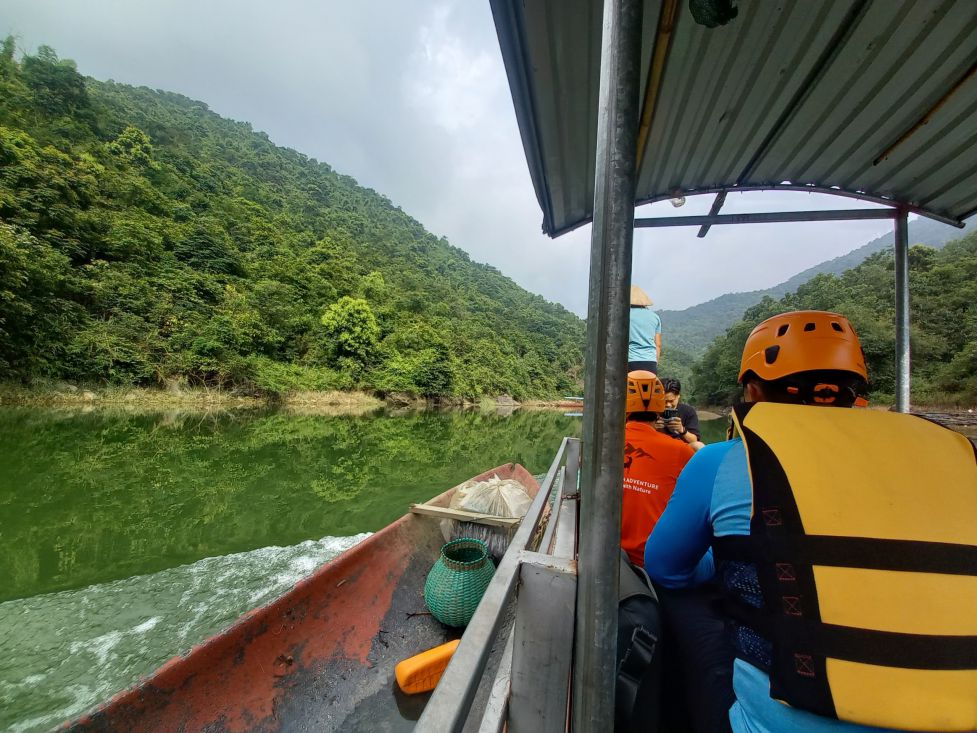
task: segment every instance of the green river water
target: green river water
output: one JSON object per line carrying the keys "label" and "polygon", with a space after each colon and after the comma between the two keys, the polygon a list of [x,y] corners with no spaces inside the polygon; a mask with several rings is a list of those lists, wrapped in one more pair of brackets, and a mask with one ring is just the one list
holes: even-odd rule
{"label": "green river water", "polygon": [[[23,733],[46,730],[84,711],[232,622],[241,613],[271,600],[321,564],[403,514],[411,502],[422,501],[490,467],[515,460],[537,475],[546,471],[564,435],[580,436],[581,419],[550,411],[517,411],[509,416],[473,411],[431,411],[361,416],[302,415],[279,411],[129,414],[102,410],[90,412],[0,408],[0,731]],[[723,439],[724,421],[703,422],[707,442]]]}

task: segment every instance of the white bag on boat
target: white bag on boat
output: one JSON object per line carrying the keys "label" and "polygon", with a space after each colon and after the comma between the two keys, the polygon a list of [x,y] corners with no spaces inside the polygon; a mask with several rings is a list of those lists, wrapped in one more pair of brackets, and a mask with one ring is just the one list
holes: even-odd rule
{"label": "white bag on boat", "polygon": [[456,491],[450,503],[451,508],[472,512],[503,517],[524,517],[533,501],[523,485],[514,479],[502,479],[494,476],[486,480],[463,485]]}

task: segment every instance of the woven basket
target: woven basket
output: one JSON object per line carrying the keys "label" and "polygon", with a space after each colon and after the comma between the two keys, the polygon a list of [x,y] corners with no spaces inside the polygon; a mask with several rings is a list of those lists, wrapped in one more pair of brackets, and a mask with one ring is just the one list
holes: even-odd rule
{"label": "woven basket", "polygon": [[487,545],[481,540],[469,538],[459,538],[444,545],[441,549],[441,555],[428,575],[424,590],[425,601],[433,616],[446,625],[456,627],[467,626],[495,572],[495,567],[488,553]]}

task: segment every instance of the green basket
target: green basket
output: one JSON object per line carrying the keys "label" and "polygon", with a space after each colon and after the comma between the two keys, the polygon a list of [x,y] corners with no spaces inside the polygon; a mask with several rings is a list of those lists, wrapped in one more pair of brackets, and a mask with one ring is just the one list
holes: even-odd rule
{"label": "green basket", "polygon": [[495,572],[495,566],[489,557],[486,543],[478,539],[460,538],[443,545],[441,555],[429,573],[424,588],[425,601],[433,616],[446,625],[460,628],[468,624]]}

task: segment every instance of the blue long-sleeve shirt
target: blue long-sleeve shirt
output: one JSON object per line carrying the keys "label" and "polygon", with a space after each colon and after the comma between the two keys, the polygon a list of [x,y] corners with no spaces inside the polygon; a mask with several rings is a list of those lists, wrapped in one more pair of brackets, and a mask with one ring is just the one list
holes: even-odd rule
{"label": "blue long-sleeve shirt", "polygon": [[664,586],[672,588],[694,586],[711,579],[714,573],[711,545],[714,536],[741,535],[748,534],[752,503],[752,495],[745,453],[740,439],[707,446],[695,454],[678,478],[675,490],[646,546],[645,567],[650,577]]}

